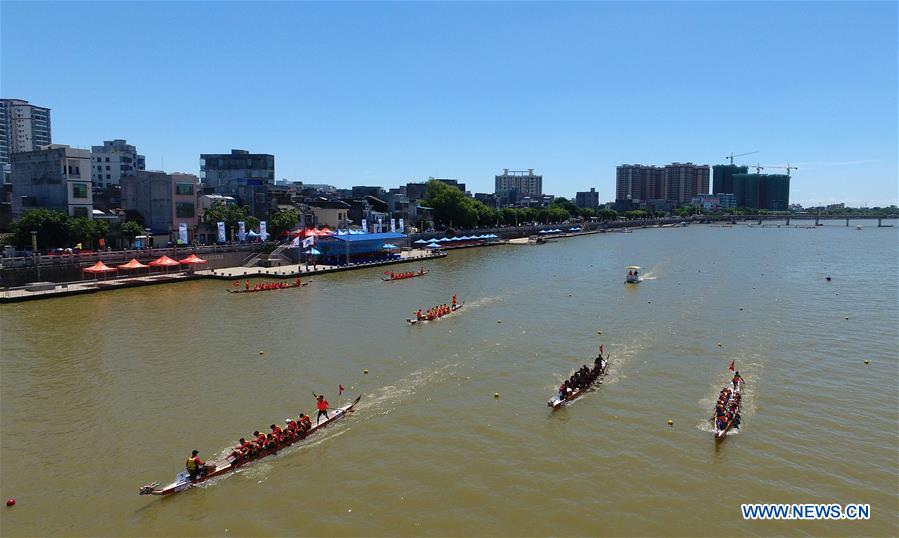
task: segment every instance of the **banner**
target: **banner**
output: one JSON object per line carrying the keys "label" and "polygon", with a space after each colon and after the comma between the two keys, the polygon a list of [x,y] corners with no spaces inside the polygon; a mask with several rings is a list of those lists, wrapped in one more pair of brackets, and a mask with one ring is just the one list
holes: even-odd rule
{"label": "banner", "polygon": [[392,218],[390,220],[389,218],[390,224],[390,229],[391,233],[397,232],[396,231],[396,219]]}
{"label": "banner", "polygon": [[300,245],[300,237],[298,236],[291,241],[290,246],[292,248],[298,248]]}
{"label": "banner", "polygon": [[362,218],[361,225],[363,231],[366,233],[368,233],[369,232],[367,223],[367,219]]}
{"label": "banner", "polygon": [[381,233],[382,229],[381,230],[382,224],[382,217],[379,216],[378,218],[377,227],[375,231],[377,233]]}
{"label": "banner", "polygon": [[311,235],[303,239],[302,244],[303,248],[308,248],[313,246],[314,245],[315,235]]}
{"label": "banner", "polygon": [[260,228],[260,237],[262,241],[266,241],[268,236],[267,231],[267,225],[266,221],[260,221],[259,230]]}
{"label": "banner", "polygon": [[400,218],[398,228],[399,226],[399,232],[401,233],[405,233],[404,220],[403,218]]}
{"label": "banner", "polygon": [[188,244],[188,231],[186,223],[179,223],[179,239],[182,244]]}
{"label": "banner", "polygon": [[226,240],[225,227],[225,223],[221,221],[219,221],[218,223],[217,221],[218,235],[218,239],[217,237],[218,242],[225,242]]}
{"label": "banner", "polygon": [[246,228],[245,221],[238,221],[238,237],[239,241],[244,242],[246,238]]}

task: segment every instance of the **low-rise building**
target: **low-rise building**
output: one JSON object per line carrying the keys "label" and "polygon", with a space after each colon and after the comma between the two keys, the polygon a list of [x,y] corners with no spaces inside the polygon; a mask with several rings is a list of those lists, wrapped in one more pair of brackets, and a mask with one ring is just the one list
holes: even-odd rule
{"label": "low-rise building", "polygon": [[138,214],[142,219],[142,224],[155,235],[167,234],[172,238],[177,237],[180,224],[187,224],[189,236],[193,236],[199,223],[198,198],[199,179],[196,175],[180,173],[167,173],[160,171],[134,171],[130,174],[122,177],[120,181],[122,192],[122,208],[130,214]]}
{"label": "low-rise building", "polygon": [[13,218],[17,218],[30,209],[43,208],[62,211],[71,216],[92,218],[92,192],[90,179],[91,161],[89,150],[72,148],[67,145],[49,144],[38,150],[13,153],[10,155],[11,165],[11,201]]}
{"label": "low-rise building", "polygon": [[700,194],[692,198],[691,203],[700,207],[705,211],[711,211],[732,209],[736,207],[736,198],[734,194],[721,193],[712,195],[708,194]]}
{"label": "low-rise building", "polygon": [[350,207],[348,203],[338,200],[316,200],[308,203],[314,214],[316,219],[316,224],[320,226],[327,226],[333,228],[342,227],[346,227],[348,223],[348,214]]}
{"label": "low-rise building", "polygon": [[587,209],[597,209],[599,206],[599,194],[593,187],[587,192],[576,192],[575,204],[578,208]]}

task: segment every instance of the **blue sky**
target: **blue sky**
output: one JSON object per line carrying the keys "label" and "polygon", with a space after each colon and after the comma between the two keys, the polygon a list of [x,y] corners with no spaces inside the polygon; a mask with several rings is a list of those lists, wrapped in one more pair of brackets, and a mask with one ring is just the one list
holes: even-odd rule
{"label": "blue sky", "polygon": [[504,168],[533,168],[544,176],[544,192],[572,197],[575,191],[597,187],[603,201],[614,198],[615,166],[624,163],[665,164],[673,161],[720,164],[728,152],[760,151],[737,163],[800,166],[793,174],[791,200],[805,204],[841,201],[872,206],[897,202],[897,3],[774,2],[740,3],[254,3],[1,2],[1,94],[52,108],[54,142],[86,147],[111,138],[125,138],[147,156],[148,168],[198,173],[200,153],[228,152],[233,147],[276,155],[276,177],[337,185],[396,185],[433,176],[459,178],[473,191],[493,192],[493,176]]}

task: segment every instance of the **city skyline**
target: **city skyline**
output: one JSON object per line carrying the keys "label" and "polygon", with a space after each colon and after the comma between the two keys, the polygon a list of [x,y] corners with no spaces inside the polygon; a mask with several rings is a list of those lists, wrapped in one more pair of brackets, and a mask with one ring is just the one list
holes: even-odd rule
{"label": "city skyline", "polygon": [[[249,13],[244,4],[220,4],[214,13],[197,4],[141,4],[110,10],[96,4],[3,4],[3,97],[21,99],[53,110],[53,142],[83,149],[118,138],[135,145],[149,168],[198,174],[201,153],[225,153],[234,148],[276,155],[275,178],[346,186],[370,184],[390,186],[437,177],[459,178],[473,192],[493,192],[494,176],[504,169],[532,169],[545,177],[543,192],[570,198],[595,186],[604,202],[614,199],[616,166],[623,164],[724,163],[727,153],[760,152],[737,160],[738,165],[795,165],[790,200],[803,204],[887,205],[896,203],[896,6],[892,4],[638,4],[486,4],[260,5],[251,12],[268,22],[264,30],[245,28],[241,39],[228,41],[228,30]],[[103,43],[75,33],[75,28],[57,25],[66,50],[54,50],[54,43],[25,39],[27,30],[9,21],[38,15],[54,22],[80,15],[110,31]],[[139,74],[96,79],[79,66],[122,61],[139,57]],[[116,25],[127,17],[139,16],[146,25]],[[164,26],[171,40],[142,29]],[[27,67],[36,56],[48,65],[40,70]],[[672,38],[665,31],[679,25],[688,28]],[[641,42],[629,41],[634,29],[641,29]],[[737,19],[740,25],[720,25],[722,19]],[[232,74],[235,67],[248,71],[250,76]],[[837,28],[845,39],[829,38]]]}

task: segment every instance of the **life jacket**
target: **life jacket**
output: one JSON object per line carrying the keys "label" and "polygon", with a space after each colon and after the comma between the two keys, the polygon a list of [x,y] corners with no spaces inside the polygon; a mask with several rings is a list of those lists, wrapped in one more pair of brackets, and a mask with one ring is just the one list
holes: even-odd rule
{"label": "life jacket", "polygon": [[199,467],[195,457],[191,457],[187,459],[186,464],[186,469],[189,471],[197,471]]}
{"label": "life jacket", "polygon": [[316,406],[317,404],[317,409],[320,411],[324,411],[328,409],[328,402],[325,400],[318,400]]}

